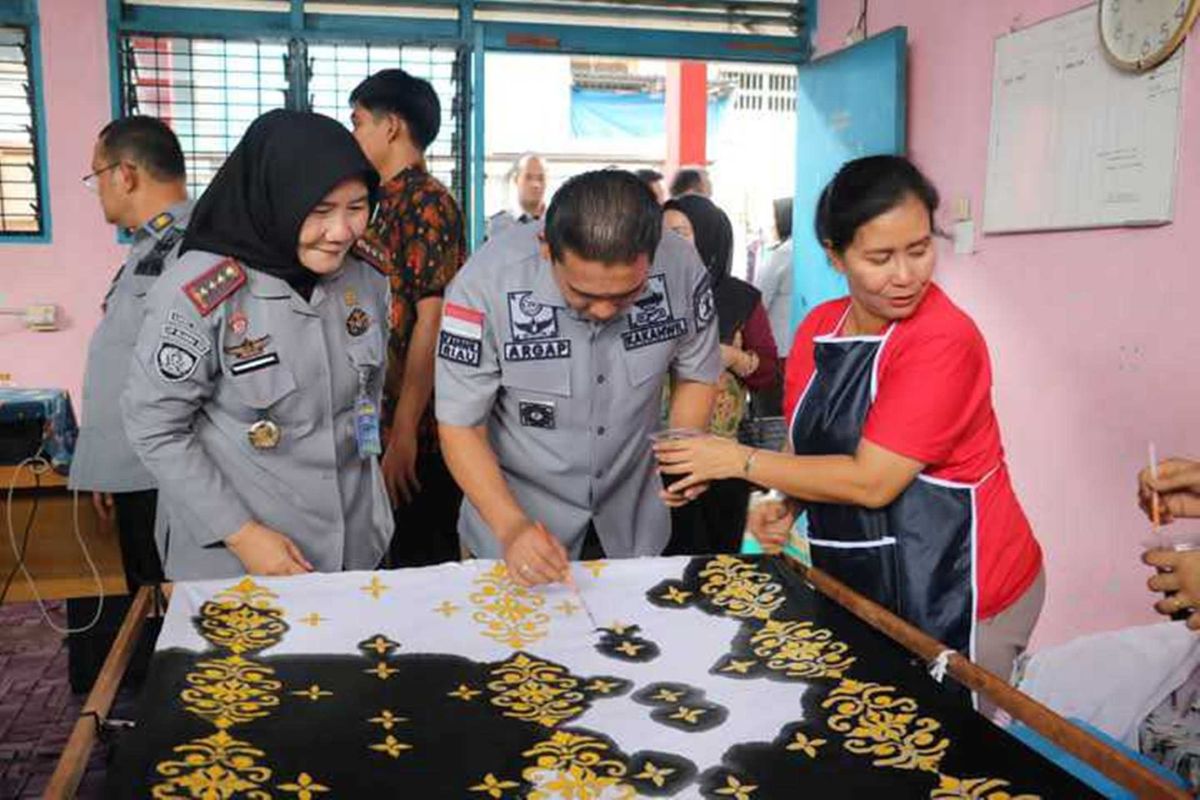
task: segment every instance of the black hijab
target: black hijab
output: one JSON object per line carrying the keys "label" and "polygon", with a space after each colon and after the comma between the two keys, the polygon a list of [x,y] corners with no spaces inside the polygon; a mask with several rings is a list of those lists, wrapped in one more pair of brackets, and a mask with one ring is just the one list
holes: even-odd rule
{"label": "black hijab", "polygon": [[733,244],[733,230],[728,216],[708,198],[698,195],[684,195],[664,203],[664,211],[675,210],[687,216],[693,230],[695,247],[708,271],[711,285],[713,289],[721,343],[731,343],[735,333],[744,326],[761,298],[760,290],[731,275]]}
{"label": "black hijab", "polygon": [[282,279],[307,300],[320,276],[304,267],[297,258],[299,232],[307,215],[339,182],[357,176],[367,184],[373,207],[380,179],[350,133],[334,119],[313,113],[274,109],[255,119],[196,204],[180,251],[199,250],[236,258],[247,267]]}

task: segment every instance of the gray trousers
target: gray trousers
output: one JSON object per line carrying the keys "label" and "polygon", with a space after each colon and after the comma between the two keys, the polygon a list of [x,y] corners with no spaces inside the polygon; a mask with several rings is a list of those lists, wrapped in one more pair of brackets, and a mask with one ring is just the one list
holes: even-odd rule
{"label": "gray trousers", "polygon": [[[991,618],[977,622],[975,663],[1010,683],[1014,664],[1025,651],[1044,604],[1046,586],[1045,573],[1043,568],[1027,590],[1008,608]],[[981,695],[978,704],[980,713],[990,717],[997,707]]]}

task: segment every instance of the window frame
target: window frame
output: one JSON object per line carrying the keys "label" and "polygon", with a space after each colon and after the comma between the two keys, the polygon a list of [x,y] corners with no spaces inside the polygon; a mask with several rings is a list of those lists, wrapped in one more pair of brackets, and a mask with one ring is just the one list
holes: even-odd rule
{"label": "window frame", "polygon": [[[686,9],[655,12],[660,27],[650,30],[615,29],[575,18],[592,16],[580,7],[590,0],[560,0],[535,6],[515,0],[394,0],[410,14],[405,17],[384,0],[360,0],[353,14],[336,11],[337,0],[288,0],[284,10],[243,10],[156,5],[154,0],[106,0],[109,8],[110,70],[114,115],[120,113],[119,41],[122,34],[306,39],[315,42],[402,42],[409,45],[451,45],[461,49],[467,60],[460,78],[463,104],[460,133],[466,160],[461,210],[469,223],[469,242],[473,248],[481,242],[484,229],[484,57],[487,52],[520,52],[769,63],[803,65],[812,59],[819,0],[796,0],[799,27],[789,36],[688,30],[686,23],[699,15]],[[512,16],[487,19],[489,13],[511,8],[530,12],[527,19]],[[721,0],[705,0],[701,5],[714,5]],[[413,9],[422,9],[422,17],[413,16]],[[215,7],[229,0],[210,0]]]}
{"label": "window frame", "polygon": [[50,195],[48,148],[46,138],[46,109],[43,90],[44,82],[42,67],[41,33],[36,0],[0,0],[0,27],[24,29],[27,38],[28,48],[28,61],[27,68],[30,86],[31,101],[30,116],[31,121],[37,209],[39,231],[35,233],[16,232],[10,233],[0,231],[0,245],[47,244],[52,243],[52,221]]}

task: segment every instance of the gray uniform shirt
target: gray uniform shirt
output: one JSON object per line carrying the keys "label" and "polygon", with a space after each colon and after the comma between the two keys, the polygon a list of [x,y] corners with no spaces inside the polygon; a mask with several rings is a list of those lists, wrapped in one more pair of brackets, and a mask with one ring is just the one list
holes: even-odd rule
{"label": "gray uniform shirt", "polygon": [[[569,309],[547,263],[539,257],[536,234],[540,226],[528,226],[527,235],[508,234],[485,245],[472,257],[447,290],[438,347],[435,396],[438,422],[467,427],[485,425],[505,478],[518,503],[531,519],[544,522],[577,558],[590,520],[608,556],[623,557],[660,554],[670,538],[669,512],[657,494],[661,485],[647,435],[659,427],[666,376],[713,384],[721,371],[715,317],[707,273],[691,245],[673,234],[665,235],[654,259],[645,292],[630,310],[605,323],[594,322]],[[500,558],[501,546],[470,502],[464,499],[459,525],[462,541],[477,557]]]}
{"label": "gray uniform shirt", "polygon": [[540,219],[532,216],[520,210],[505,210],[496,213],[487,219],[486,226],[486,238],[492,239],[510,229],[521,226],[540,227]]}
{"label": "gray uniform shirt", "polygon": [[[364,380],[367,397],[379,408],[388,331],[388,288],[385,276],[351,256],[337,274],[321,279],[307,303],[282,280],[204,252],[185,253],[169,274],[152,289],[122,404],[126,428],[135,450],[160,483],[157,541],[168,579],[226,578],[244,573],[243,565],[221,542],[252,518],[291,537],[318,571],[376,568],[390,538],[394,524],[376,457],[359,456],[355,433],[355,404]],[[278,425],[279,443],[269,450],[252,447],[248,429],[261,419]],[[206,313],[201,312],[241,281],[246,282]]]}
{"label": "gray uniform shirt", "polygon": [[792,240],[789,238],[771,251],[769,259],[757,278],[756,282],[762,294],[762,302],[767,312],[771,329],[781,356],[786,357],[791,349],[794,327],[791,322],[793,295],[793,253]]}
{"label": "gray uniform shirt", "polygon": [[68,479],[71,489],[110,492],[129,492],[153,489],[156,483],[129,445],[121,418],[119,399],[127,380],[131,355],[144,314],[146,295],[164,269],[173,261],[192,210],[192,201],[185,201],[156,216],[135,233],[126,259],[115,275],[103,303],[103,315],[90,340],[83,383],[82,402],[83,425],[79,433]]}

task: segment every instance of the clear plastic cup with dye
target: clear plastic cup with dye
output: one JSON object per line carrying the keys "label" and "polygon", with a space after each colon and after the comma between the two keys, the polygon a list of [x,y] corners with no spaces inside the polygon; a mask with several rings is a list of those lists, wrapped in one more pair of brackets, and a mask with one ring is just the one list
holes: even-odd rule
{"label": "clear plastic cup with dye", "polygon": [[1194,530],[1175,530],[1168,528],[1163,528],[1157,533],[1150,534],[1142,540],[1141,544],[1145,550],[1151,550],[1162,549],[1183,552],[1195,550],[1200,550],[1200,529]]}
{"label": "clear plastic cup with dye", "polygon": [[688,428],[668,428],[653,432],[648,435],[651,441],[655,443],[703,437],[707,435],[705,431],[695,428]]}
{"label": "clear plastic cup with dye", "polygon": [[[1141,543],[1146,551],[1157,550],[1167,550],[1177,552],[1183,552],[1200,551],[1200,530],[1183,530],[1161,529],[1160,532],[1151,534],[1144,538]],[[1192,609],[1181,609],[1170,616],[1174,620],[1186,620],[1190,615]],[[1175,592],[1165,592],[1164,596],[1170,598]],[[1160,574],[1169,570],[1158,568]]]}

